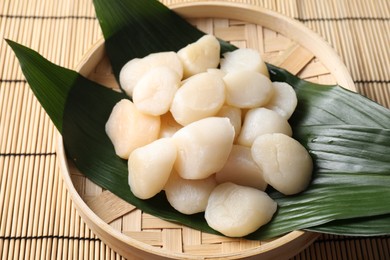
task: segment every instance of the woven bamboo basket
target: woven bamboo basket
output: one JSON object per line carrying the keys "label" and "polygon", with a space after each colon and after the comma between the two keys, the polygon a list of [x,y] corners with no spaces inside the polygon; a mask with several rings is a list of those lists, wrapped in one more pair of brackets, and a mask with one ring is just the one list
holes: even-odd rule
{"label": "woven bamboo basket", "polygon": [[[224,237],[205,233],[180,225],[167,222],[142,212],[138,209],[91,182],[79,172],[65,156],[62,140],[60,135],[57,142],[62,174],[72,199],[82,218],[89,226],[104,242],[123,256],[129,259],[238,259],[247,258],[276,259],[287,259],[298,253],[313,242],[318,235],[310,232],[294,231],[275,239],[264,241],[249,241],[244,239]],[[306,80],[326,84],[339,84],[348,89],[355,91],[355,87],[346,68],[332,48],[316,34],[296,21],[266,9],[249,5],[213,1],[174,5],[170,7],[204,32],[215,35],[238,46],[258,49],[267,62],[284,68]],[[83,75],[95,81],[114,89],[119,88],[112,73],[110,63],[105,55],[103,38],[85,55],[77,69]]]}

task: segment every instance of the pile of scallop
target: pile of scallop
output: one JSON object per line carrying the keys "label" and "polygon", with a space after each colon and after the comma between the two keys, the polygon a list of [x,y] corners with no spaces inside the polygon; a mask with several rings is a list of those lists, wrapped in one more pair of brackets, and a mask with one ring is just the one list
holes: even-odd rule
{"label": "pile of scallop", "polygon": [[240,237],[253,232],[271,220],[277,209],[277,203],[264,192],[268,184],[285,195],[295,194],[304,190],[310,182],[312,171],[312,159],[304,147],[292,137],[292,129],[287,121],[297,106],[297,97],[292,87],[286,83],[270,81],[267,68],[259,52],[252,49],[240,49],[220,55],[220,44],[213,35],[206,35],[176,52],[153,53],[145,57],[132,59],[120,71],[120,83],[123,89],[133,100],[123,99],[115,105],[106,124],[106,132],[113,144],[117,155],[128,161],[129,186],[134,195],[141,199],[148,199],[163,191],[172,207],[184,214],[204,212],[205,218],[210,227],[227,236]]}

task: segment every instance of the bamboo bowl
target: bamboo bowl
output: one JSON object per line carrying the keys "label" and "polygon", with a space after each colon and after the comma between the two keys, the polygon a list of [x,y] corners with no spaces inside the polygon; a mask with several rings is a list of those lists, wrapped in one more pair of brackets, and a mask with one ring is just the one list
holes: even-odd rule
{"label": "bamboo bowl", "polygon": [[[129,259],[221,259],[259,258],[264,259],[287,259],[294,256],[314,241],[319,234],[300,231],[294,231],[275,239],[264,241],[252,241],[222,237],[205,233],[183,226],[161,220],[145,213],[91,182],[79,172],[65,156],[62,137],[58,136],[58,153],[63,177],[74,204],[83,219],[97,236],[118,253]],[[213,1],[174,5],[170,7],[204,32],[215,35],[238,46],[258,49],[267,62],[286,69],[304,79],[323,84],[339,84],[348,89],[356,91],[354,84],[345,66],[331,47],[317,35],[298,22],[269,10],[249,5]],[[84,56],[77,69],[82,75],[116,90],[118,86],[112,73],[110,63],[105,55],[103,38]]]}

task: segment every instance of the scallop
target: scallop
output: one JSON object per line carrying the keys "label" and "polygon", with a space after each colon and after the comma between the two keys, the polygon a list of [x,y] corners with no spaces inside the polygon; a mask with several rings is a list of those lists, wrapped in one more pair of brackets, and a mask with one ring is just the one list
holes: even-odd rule
{"label": "scallop", "polygon": [[274,111],[264,108],[257,108],[247,111],[245,116],[243,125],[240,133],[236,143],[247,146],[251,146],[254,140],[260,135],[271,133],[282,133],[291,136],[292,134],[292,130],[287,120]]}
{"label": "scallop", "polygon": [[210,68],[217,68],[219,64],[220,58],[220,46],[219,42],[215,36],[211,35],[205,35],[195,42],[188,45],[178,51],[177,53],[182,62],[184,71],[184,78],[186,78],[202,72],[206,72]]}
{"label": "scallop", "polygon": [[270,221],[277,209],[277,203],[274,201],[264,192],[254,188],[242,186],[228,182],[219,185],[212,191],[205,212],[205,218],[209,226],[227,236],[232,237],[241,237],[249,234],[255,231],[262,226]]}
{"label": "scallop", "polygon": [[161,125],[160,129],[159,138],[161,138],[172,137],[179,129],[183,128],[183,126],[177,123],[170,112],[165,113],[167,114],[161,115],[160,120],[161,118]]}
{"label": "scallop", "polygon": [[180,79],[178,75],[175,71],[168,67],[156,67],[147,72],[138,82],[134,88],[133,93],[133,101],[138,110],[144,113],[152,115],[157,116],[161,115],[169,111],[173,98],[180,84]]}
{"label": "scallop", "polygon": [[231,152],[228,159],[226,163],[222,169],[216,173],[216,180],[218,183],[231,182],[239,185],[251,187],[256,188],[263,191],[266,189],[267,185],[263,178],[262,171],[252,158],[251,148],[245,146],[237,145],[233,145]]}
{"label": "scallop", "polygon": [[207,69],[207,72],[212,74],[216,74],[223,78],[226,74],[226,73],[221,70],[217,68],[211,68]]}
{"label": "scallop", "polygon": [[208,117],[215,116],[224,104],[225,100],[225,85],[222,79],[219,75],[205,72],[193,76],[186,81],[177,91],[173,99],[170,111],[177,122],[184,126],[192,122]]}
{"label": "scallop", "polygon": [[219,111],[216,116],[220,117],[224,117],[229,118],[229,119],[235,130],[235,140],[237,137],[241,130],[242,120],[242,115],[241,117],[242,112],[241,109],[232,106],[224,105]]}
{"label": "scallop", "polygon": [[223,53],[223,57],[220,61],[220,69],[226,73],[233,72],[244,70],[249,70],[258,72],[264,75],[269,78],[268,70],[266,65],[262,58],[261,54],[257,50],[249,48],[240,48],[230,52]]}
{"label": "scallop", "polygon": [[182,178],[189,179],[201,179],[206,178],[218,171],[223,167],[227,160],[233,145],[234,133],[234,128],[231,124],[229,118],[209,117],[192,123],[178,130],[172,137],[177,147],[178,153],[174,166],[174,168]]}
{"label": "scallop", "polygon": [[126,99],[121,99],[114,107],[105,126],[105,130],[114,147],[116,154],[123,159],[127,159],[132,151],[137,148],[150,143],[157,139],[160,131],[160,117],[148,115],[140,112],[130,100]]}
{"label": "scallop", "polygon": [[214,174],[207,178],[198,180],[189,180],[181,178],[176,172],[173,172],[170,177],[164,188],[168,202],[170,203],[173,208],[184,214],[193,214],[205,211],[210,194],[217,184],[215,180]]}
{"label": "scallop", "polygon": [[177,154],[176,146],[170,138],[162,138],[142,147],[135,149],[131,154],[128,161],[128,169],[129,175],[128,179],[131,190],[135,196],[141,199],[148,199],[154,196],[162,190],[167,182],[171,173]]}
{"label": "scallop", "polygon": [[233,106],[241,108],[252,108],[259,107],[265,105],[269,101],[273,94],[274,90],[271,81],[264,75],[254,71],[246,70],[238,70],[240,71],[228,72],[223,79],[225,83],[226,87],[226,103]]}
{"label": "scallop", "polygon": [[253,144],[251,151],[253,159],[259,166],[262,169],[264,180],[278,191],[286,195],[290,195],[298,193],[304,190],[309,184],[311,179],[313,167],[312,159],[306,149],[296,140],[286,135],[278,133],[273,134],[267,134],[257,137]]}
{"label": "scallop", "polygon": [[126,63],[122,68],[119,75],[119,81],[122,88],[128,96],[133,96],[133,92],[136,85],[141,78],[148,72],[152,69],[158,67],[168,67],[177,73],[178,77],[181,79],[183,76],[183,66],[176,52],[159,52],[150,54],[142,58],[135,58]]}
{"label": "scallop", "polygon": [[297,105],[297,97],[296,93],[292,87],[292,86],[287,83],[283,82],[273,82],[274,92],[273,96],[271,98],[265,106],[267,108],[276,112],[286,119],[289,119],[295,110]]}
{"label": "scallop", "polygon": [[134,58],[127,62],[122,68],[119,74],[119,82],[121,86],[121,87],[125,92],[127,95],[132,96],[134,87],[138,81],[149,68],[147,64],[144,64],[140,58]]}

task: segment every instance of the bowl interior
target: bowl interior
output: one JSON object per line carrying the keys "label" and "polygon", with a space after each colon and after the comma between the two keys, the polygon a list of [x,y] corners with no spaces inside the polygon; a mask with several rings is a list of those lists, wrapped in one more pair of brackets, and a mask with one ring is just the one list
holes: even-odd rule
{"label": "bowl interior", "polygon": [[[149,259],[164,257],[180,259],[205,257],[212,258],[238,258],[262,255],[262,259],[272,259],[276,256],[280,259],[292,257],[303,249],[319,236],[310,232],[295,231],[278,238],[266,241],[250,241],[242,239],[234,239],[208,234],[179,225],[161,220],[145,213],[91,182],[79,172],[65,156],[61,136],[58,142],[59,156],[64,179],[74,203],[83,219],[102,240],[125,257],[130,258],[136,256]],[[340,73],[346,71],[345,67],[336,54],[321,38],[297,22],[268,10],[257,7],[238,4],[229,4],[225,2],[207,2],[178,5],[171,7],[204,32],[215,35],[234,44],[238,47],[253,48],[261,52],[265,61],[272,64],[286,69],[303,79],[323,84],[339,84],[352,90],[356,90],[348,73],[344,74]],[[102,38],[83,58],[77,69],[81,74],[97,82],[114,89],[119,89],[118,85],[112,72],[110,63],[104,51],[104,42]]]}

